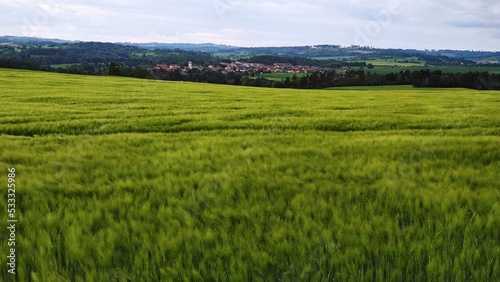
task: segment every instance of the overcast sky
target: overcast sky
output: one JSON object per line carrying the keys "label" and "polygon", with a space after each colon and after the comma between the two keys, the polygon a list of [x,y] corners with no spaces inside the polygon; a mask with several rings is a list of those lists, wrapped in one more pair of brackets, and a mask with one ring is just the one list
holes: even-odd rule
{"label": "overcast sky", "polygon": [[352,0],[296,0],[141,0],[0,0],[0,35],[32,36],[75,40],[117,42],[214,43],[241,46],[288,46],[329,44],[370,46],[384,48],[389,47],[427,49],[490,50],[500,51],[500,0]]}

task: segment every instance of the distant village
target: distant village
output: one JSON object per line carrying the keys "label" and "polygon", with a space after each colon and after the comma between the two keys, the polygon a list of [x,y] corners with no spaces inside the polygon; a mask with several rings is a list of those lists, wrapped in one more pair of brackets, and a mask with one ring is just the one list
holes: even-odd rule
{"label": "distant village", "polygon": [[229,63],[222,62],[217,65],[210,65],[207,67],[196,65],[191,62],[189,62],[187,66],[181,66],[177,64],[157,64],[150,70],[157,71],[174,71],[179,70],[186,74],[189,70],[196,69],[202,71],[206,69],[213,71],[225,73],[225,74],[233,72],[251,72],[274,73],[311,73],[329,70],[330,69],[309,66],[293,65],[289,63],[276,63],[272,65],[267,65],[259,63],[246,63],[237,61]]}

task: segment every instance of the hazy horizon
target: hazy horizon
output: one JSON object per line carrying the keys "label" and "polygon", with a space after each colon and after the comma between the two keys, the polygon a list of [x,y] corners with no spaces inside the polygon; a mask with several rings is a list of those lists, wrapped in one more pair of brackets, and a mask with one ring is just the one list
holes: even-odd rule
{"label": "hazy horizon", "polygon": [[443,0],[438,3],[426,0],[417,3],[407,0],[371,1],[364,0],[348,1],[335,1],[317,0],[308,2],[276,0],[262,1],[226,0],[199,0],[186,3],[153,0],[146,3],[135,0],[122,1],[114,0],[103,3],[99,1],[30,0],[10,1],[0,0],[2,15],[0,19],[0,34],[81,41],[148,43],[185,43],[198,44],[209,43],[245,47],[308,46],[326,44],[346,46],[359,45],[377,48],[474,50],[479,51],[500,51],[500,4],[492,0],[480,0],[475,2]]}
{"label": "hazy horizon", "polygon": [[[151,41],[147,42],[113,41],[106,41],[84,40],[75,40],[63,38],[34,37],[30,37],[44,40],[58,40],[72,42],[96,42],[101,43],[124,44],[184,44],[201,45],[210,44],[218,46],[224,46],[240,48],[265,48],[298,47],[305,47],[309,46],[314,47],[324,45],[336,46],[338,45],[342,48],[352,47],[353,45],[346,46],[342,46],[338,44],[332,43],[309,44],[301,45],[294,45],[272,46],[273,45],[265,46],[242,46],[223,44],[219,44],[211,42],[202,42],[198,43],[186,42],[165,42]],[[427,48],[423,49],[417,48],[404,48],[395,46],[391,47],[362,46],[359,46],[365,48],[365,47],[377,49],[392,49],[415,50],[425,51],[427,50],[434,51],[445,50],[460,51],[469,52],[467,51],[476,52],[500,52],[499,50],[490,50],[458,49],[453,49],[449,48],[443,49],[431,49]],[[0,35],[0,37],[25,37],[23,36],[14,35],[8,34],[3,34],[5,35]]]}

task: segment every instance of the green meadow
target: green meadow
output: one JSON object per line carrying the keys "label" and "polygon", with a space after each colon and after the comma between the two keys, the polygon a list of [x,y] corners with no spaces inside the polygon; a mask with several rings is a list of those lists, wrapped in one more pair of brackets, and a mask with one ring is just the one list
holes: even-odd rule
{"label": "green meadow", "polygon": [[286,77],[292,78],[294,74],[299,78],[303,77],[307,75],[306,73],[264,73],[259,76],[270,80],[282,80],[286,79]]}
{"label": "green meadow", "polygon": [[[0,69],[0,174],[2,218],[0,222],[0,281],[500,281],[500,92],[459,89],[414,89],[410,87],[347,88],[332,90],[269,89],[108,77],[80,76]],[[7,177],[9,168],[16,169],[16,277],[8,272]]]}
{"label": "green meadow", "polygon": [[50,67],[55,68],[67,68],[73,66],[77,66],[81,64],[78,63],[74,63],[76,64],[56,64],[50,65]]}
{"label": "green meadow", "polygon": [[423,67],[425,66],[425,62],[415,61],[417,60],[408,62],[408,60],[400,61],[402,60],[391,59],[387,60],[383,59],[376,59],[372,60],[364,60],[352,61],[355,62],[366,62],[366,64],[371,64],[375,67]]}
{"label": "green meadow", "polygon": [[[496,67],[492,67],[478,66],[474,67],[468,66],[447,66],[443,67],[427,66],[403,66],[395,64],[390,66],[381,66],[383,65],[376,66],[372,69],[363,68],[367,72],[380,74],[384,74],[404,72],[408,70],[412,72],[421,70],[440,71],[447,73],[457,73],[480,72],[488,72],[494,74],[500,74],[500,68]],[[348,70],[355,70],[360,68],[352,67],[344,67],[341,69]]]}

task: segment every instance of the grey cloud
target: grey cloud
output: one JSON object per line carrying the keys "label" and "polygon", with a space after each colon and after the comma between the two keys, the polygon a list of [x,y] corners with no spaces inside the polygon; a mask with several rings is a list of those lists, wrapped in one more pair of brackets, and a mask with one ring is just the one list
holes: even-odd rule
{"label": "grey cloud", "polygon": [[[138,41],[191,42],[195,43],[208,42],[252,46],[275,45],[354,44],[362,37],[370,44],[376,47],[431,48],[452,48],[468,49],[479,48],[493,50],[500,46],[498,31],[500,15],[500,4],[497,0],[459,1],[443,0],[439,1],[423,0],[378,0],[374,1],[362,0],[343,1],[315,0],[308,1],[288,0],[193,0],[189,1],[133,0],[109,0],[105,1],[89,0],[22,0],[12,1],[0,0],[0,34],[26,35],[25,31],[30,31],[30,35],[87,40],[116,41]],[[397,3],[401,11],[387,15],[386,11]],[[463,40],[464,36],[473,37],[473,40]]]}

